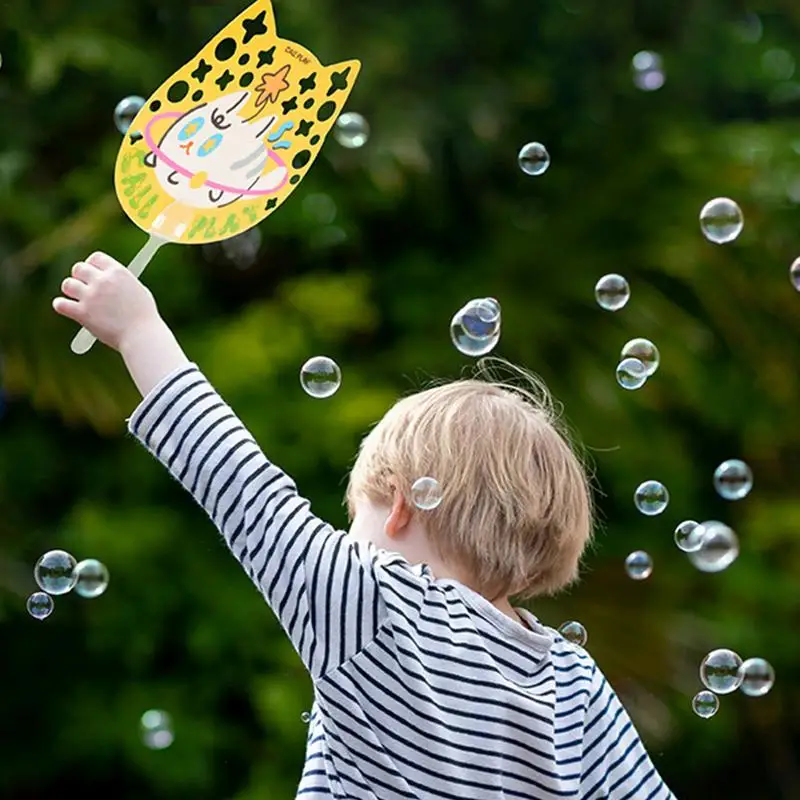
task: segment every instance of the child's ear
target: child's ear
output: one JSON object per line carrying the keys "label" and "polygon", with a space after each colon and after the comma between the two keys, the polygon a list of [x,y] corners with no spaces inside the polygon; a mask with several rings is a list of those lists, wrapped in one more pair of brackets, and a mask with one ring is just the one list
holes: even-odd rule
{"label": "child's ear", "polygon": [[395,540],[403,537],[407,530],[413,516],[412,510],[401,491],[396,489],[390,511],[384,526],[385,532],[389,538]]}

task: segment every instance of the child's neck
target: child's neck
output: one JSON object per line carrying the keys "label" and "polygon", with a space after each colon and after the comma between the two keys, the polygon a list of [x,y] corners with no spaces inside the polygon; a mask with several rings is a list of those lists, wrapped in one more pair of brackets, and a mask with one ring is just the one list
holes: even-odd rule
{"label": "child's neck", "polygon": [[[471,588],[469,582],[458,572],[450,569],[440,562],[433,564],[429,562],[435,560],[431,558],[427,565],[431,570],[436,578],[455,580]],[[515,622],[529,628],[528,624],[524,621],[511,604],[507,596],[492,600],[486,599],[499,610]]]}

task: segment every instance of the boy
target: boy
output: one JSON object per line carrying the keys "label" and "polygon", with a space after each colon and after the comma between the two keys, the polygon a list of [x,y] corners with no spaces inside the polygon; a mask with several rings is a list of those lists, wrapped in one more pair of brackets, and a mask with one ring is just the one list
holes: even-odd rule
{"label": "boy", "polygon": [[[185,354],[158,313],[152,294],[129,271],[105,254],[96,253],[74,267],[53,304],[55,311],[87,327],[98,339],[119,352],[144,399],[128,423],[132,432],[204,508],[277,616],[312,677],[316,698],[298,798],[355,800],[499,800],[503,799],[664,800],[674,797],[658,775],[621,704],[590,656],[539,623],[531,613],[511,606],[509,596],[531,597],[558,590],[573,580],[591,529],[590,491],[584,470],[555,425],[552,408],[528,394],[480,381],[460,381],[416,394],[397,403],[363,441],[346,493],[353,526],[345,535],[315,517],[289,477],[269,461],[237,418]],[[411,484],[422,475],[438,479],[444,496],[438,508],[422,511],[411,502]]]}

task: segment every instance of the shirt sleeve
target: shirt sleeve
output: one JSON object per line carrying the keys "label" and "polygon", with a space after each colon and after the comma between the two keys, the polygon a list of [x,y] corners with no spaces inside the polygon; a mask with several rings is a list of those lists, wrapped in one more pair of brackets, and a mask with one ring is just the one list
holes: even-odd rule
{"label": "shirt sleeve", "polygon": [[656,770],[630,718],[616,694],[598,667],[594,665],[592,680],[592,693],[588,702],[585,729],[582,761],[581,800],[676,800]]}
{"label": "shirt sleeve", "polygon": [[380,553],[372,546],[360,545],[313,515],[308,501],[300,496],[292,479],[268,460],[246,428],[194,364],[180,368],[160,382],[141,403],[129,421],[129,430],[169,471],[207,512],[228,546],[275,613],[312,677],[320,678],[360,651],[374,637],[384,613],[375,576],[375,563]]}

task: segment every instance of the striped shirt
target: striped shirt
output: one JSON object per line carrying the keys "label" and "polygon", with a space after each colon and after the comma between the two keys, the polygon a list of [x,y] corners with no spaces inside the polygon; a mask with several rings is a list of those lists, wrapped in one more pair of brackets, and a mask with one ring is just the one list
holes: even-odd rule
{"label": "striped shirt", "polygon": [[314,516],[292,480],[268,459],[231,409],[193,364],[177,369],[150,392],[129,420],[130,430],[188,491],[205,510],[282,625],[312,678],[315,693],[304,769],[296,797],[305,800],[556,800],[563,797],[587,800],[675,800],[655,770],[624,708],[590,656],[519,608],[529,628],[514,621],[482,597],[457,581],[436,579],[426,565],[410,565],[401,555],[361,544]]}

